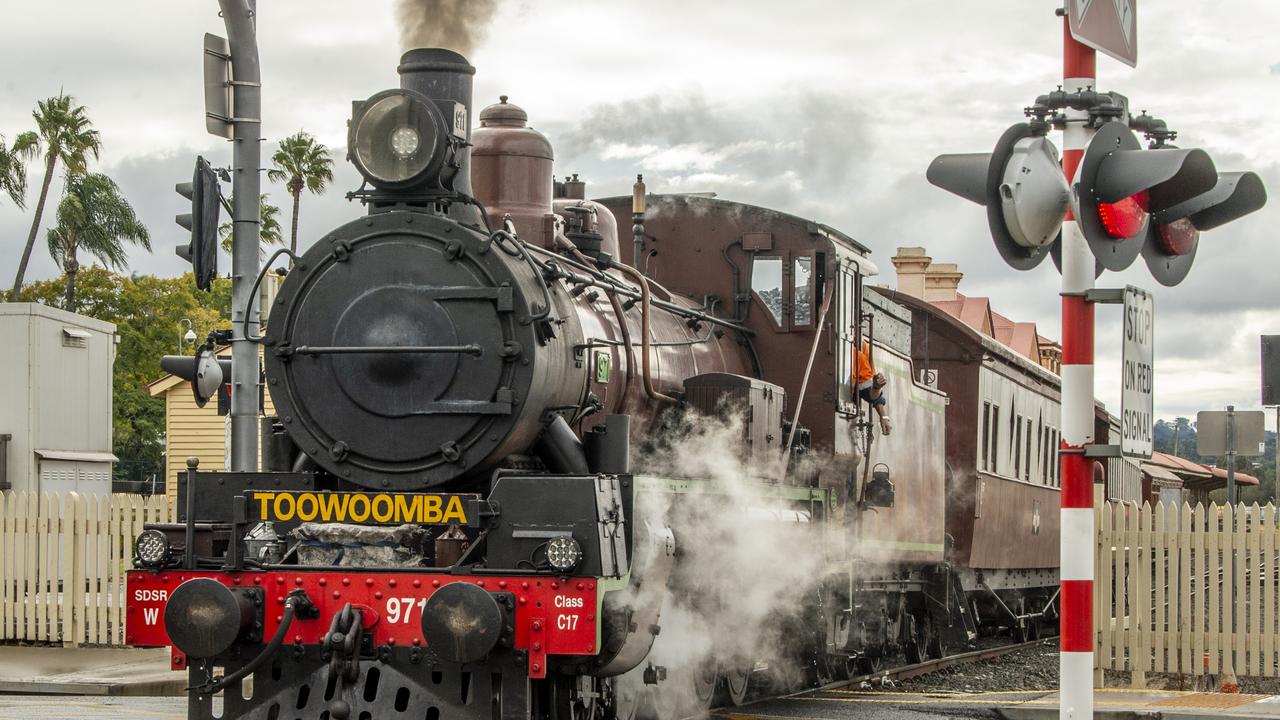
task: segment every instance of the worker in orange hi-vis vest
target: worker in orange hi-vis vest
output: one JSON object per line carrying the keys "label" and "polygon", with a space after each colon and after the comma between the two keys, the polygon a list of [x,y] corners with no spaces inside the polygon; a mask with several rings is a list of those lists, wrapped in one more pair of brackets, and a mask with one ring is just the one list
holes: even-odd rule
{"label": "worker in orange hi-vis vest", "polygon": [[876,371],[870,360],[870,350],[869,343],[863,341],[861,348],[856,351],[854,365],[856,376],[852,379],[855,390],[859,398],[868,402],[875,410],[879,418],[880,427],[884,435],[888,435],[892,428],[892,423],[887,413],[887,401],[881,389],[887,384],[887,379],[883,374]]}

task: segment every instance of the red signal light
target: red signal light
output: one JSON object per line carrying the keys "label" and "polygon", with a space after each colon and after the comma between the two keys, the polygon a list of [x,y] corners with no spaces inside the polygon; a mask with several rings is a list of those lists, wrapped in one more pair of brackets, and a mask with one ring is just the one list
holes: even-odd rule
{"label": "red signal light", "polygon": [[1185,255],[1194,249],[1197,241],[1199,232],[1188,218],[1182,218],[1169,223],[1156,225],[1156,236],[1160,247],[1165,253],[1178,256]]}
{"label": "red signal light", "polygon": [[1113,203],[1099,203],[1097,207],[1098,215],[1104,230],[1111,238],[1118,239],[1132,238],[1141,232],[1147,220],[1148,210],[1148,193],[1144,190]]}

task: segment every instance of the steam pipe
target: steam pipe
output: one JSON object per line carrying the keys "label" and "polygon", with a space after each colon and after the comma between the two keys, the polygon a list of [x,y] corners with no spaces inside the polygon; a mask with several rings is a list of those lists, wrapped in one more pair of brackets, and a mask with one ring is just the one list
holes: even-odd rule
{"label": "steam pipe", "polygon": [[636,269],[621,263],[614,263],[613,267],[635,280],[641,289],[642,376],[643,386],[647,395],[652,399],[674,404],[679,403],[676,399],[668,395],[656,391],[652,384],[650,346],[650,323],[651,319],[650,292],[648,279]]}
{"label": "steam pipe", "polygon": [[[585,266],[571,259],[556,255],[555,259],[592,274],[592,277],[582,276],[563,270],[556,271],[563,277],[575,283],[594,286],[610,293],[617,293],[630,298],[639,299],[638,295],[634,290],[620,284],[604,275],[595,273],[590,269],[589,264]],[[652,299],[651,304],[658,308],[681,316],[695,319],[730,329],[751,337],[756,333],[748,328],[728,320],[662,300]],[[534,245],[525,245],[530,251],[548,255],[552,254],[550,250]],[[624,264],[616,262],[610,267],[623,268]]]}

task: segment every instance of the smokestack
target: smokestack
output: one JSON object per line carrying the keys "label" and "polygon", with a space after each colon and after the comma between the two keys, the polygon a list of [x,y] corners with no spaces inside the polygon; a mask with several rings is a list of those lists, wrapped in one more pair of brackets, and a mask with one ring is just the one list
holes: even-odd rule
{"label": "smokestack", "polygon": [[[417,48],[404,53],[397,70],[401,78],[400,88],[417,92],[430,99],[456,102],[466,108],[465,125],[467,144],[459,150],[459,169],[452,183],[455,191],[468,197],[473,197],[470,172],[470,143],[472,127],[472,91],[475,68],[459,53],[444,48]],[[455,205],[450,214],[460,221],[481,224],[479,208],[467,205]],[[445,112],[446,122],[451,119],[450,113]]]}

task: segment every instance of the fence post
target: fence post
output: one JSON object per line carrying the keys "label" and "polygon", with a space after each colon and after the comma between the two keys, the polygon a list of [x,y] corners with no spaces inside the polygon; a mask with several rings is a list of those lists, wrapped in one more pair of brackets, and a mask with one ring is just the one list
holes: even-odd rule
{"label": "fence post", "polygon": [[14,544],[11,528],[15,514],[13,506],[16,493],[10,491],[0,492],[0,641],[12,639],[10,626],[13,615],[13,602],[11,598],[11,588],[13,571],[11,554]]}

